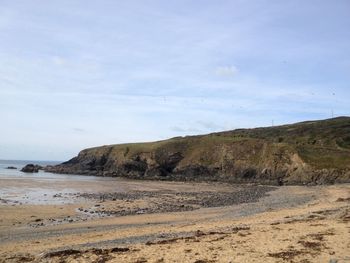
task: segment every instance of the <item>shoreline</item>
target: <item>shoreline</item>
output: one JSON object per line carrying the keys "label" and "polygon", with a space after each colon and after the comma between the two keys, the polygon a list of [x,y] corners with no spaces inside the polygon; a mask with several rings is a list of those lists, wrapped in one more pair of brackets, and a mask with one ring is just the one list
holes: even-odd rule
{"label": "shoreline", "polygon": [[[104,262],[186,262],[205,260],[201,262],[228,262],[232,257],[259,263],[263,256],[265,262],[302,262],[298,258],[306,259],[310,262],[319,262],[320,257],[314,259],[314,249],[299,248],[302,243],[301,235],[308,233],[312,235],[332,229],[332,235],[323,235],[318,248],[324,251],[334,250],[336,254],[327,256],[345,257],[347,249],[343,245],[339,247],[325,242],[329,238],[336,238],[342,240],[346,247],[350,245],[347,241],[349,223],[348,219],[350,208],[350,184],[344,184],[325,186],[283,186],[279,187],[248,185],[167,182],[123,180],[95,182],[89,181],[58,182],[55,186],[61,189],[66,184],[71,186],[75,192],[55,198],[74,199],[72,203],[46,204],[5,204],[0,202],[0,254],[1,262],[69,262],[78,259],[83,262],[90,262],[100,259]],[[265,254],[248,252],[264,247],[263,243],[256,244],[254,240],[287,234],[289,241],[270,240],[271,246]],[[282,248],[281,244],[294,243],[294,250]],[[278,257],[284,257],[290,254],[294,255],[290,259],[279,261]],[[175,250],[184,251],[177,260]],[[325,259],[325,253],[321,253],[321,259]],[[49,182],[41,182],[43,187]],[[162,252],[157,254],[154,250]]]}

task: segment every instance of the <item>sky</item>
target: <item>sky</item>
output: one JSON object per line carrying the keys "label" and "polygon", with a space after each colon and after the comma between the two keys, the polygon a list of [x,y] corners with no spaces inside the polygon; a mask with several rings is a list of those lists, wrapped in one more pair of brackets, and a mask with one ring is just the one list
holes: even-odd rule
{"label": "sky", "polygon": [[30,0],[0,0],[0,159],[51,160],[68,160],[84,148],[100,145],[160,140],[172,137],[207,133],[244,127],[248,128],[284,124],[307,120],[322,119],[350,114],[350,1],[294,0],[226,0],[178,0],[174,1],[154,0],[110,0]]}

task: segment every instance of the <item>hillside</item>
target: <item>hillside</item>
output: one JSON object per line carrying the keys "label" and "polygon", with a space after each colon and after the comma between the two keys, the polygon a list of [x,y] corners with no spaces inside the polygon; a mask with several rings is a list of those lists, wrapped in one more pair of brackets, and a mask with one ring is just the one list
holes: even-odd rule
{"label": "hillside", "polygon": [[60,173],[105,176],[116,176],[143,179],[180,180],[199,180],[237,182],[256,182],[266,184],[316,184],[346,182],[350,182],[350,117],[339,117],[337,118],[318,121],[311,121],[294,124],[273,127],[249,129],[241,129],[198,136],[177,137],[167,140],[149,143],[124,144],[103,146],[82,150],[77,157],[59,165],[46,167],[46,171]]}

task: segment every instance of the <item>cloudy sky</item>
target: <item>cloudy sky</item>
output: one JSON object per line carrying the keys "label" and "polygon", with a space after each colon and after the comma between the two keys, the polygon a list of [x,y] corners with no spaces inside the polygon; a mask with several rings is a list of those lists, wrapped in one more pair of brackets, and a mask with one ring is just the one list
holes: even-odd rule
{"label": "cloudy sky", "polygon": [[158,140],[176,136],[205,133],[242,127],[270,126],[273,120],[275,125],[311,119],[323,119],[333,116],[350,115],[350,1],[294,0],[251,0],[185,0],[167,1],[163,0],[93,1],[0,0],[0,159],[65,160],[75,155],[83,148],[106,144]]}

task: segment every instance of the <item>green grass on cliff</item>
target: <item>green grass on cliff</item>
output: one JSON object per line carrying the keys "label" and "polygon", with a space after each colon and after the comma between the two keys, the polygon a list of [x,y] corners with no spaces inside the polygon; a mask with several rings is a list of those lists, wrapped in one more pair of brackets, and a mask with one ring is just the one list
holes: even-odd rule
{"label": "green grass on cliff", "polygon": [[[135,155],[141,153],[147,153],[164,154],[168,152],[181,152],[185,157],[183,162],[191,163],[198,163],[206,165],[217,164],[218,160],[224,156],[230,156],[236,160],[244,160],[248,159],[253,163],[257,163],[261,162],[261,158],[278,158],[278,155],[285,152],[296,153],[301,157],[303,161],[318,169],[327,168],[350,168],[350,117],[338,117],[338,118],[316,121],[311,121],[287,125],[271,127],[250,129],[241,129],[196,136],[178,137],[162,141],[143,143],[134,143],[104,146],[86,149],[90,154],[101,155],[110,150],[112,154],[119,158],[130,158]],[[264,145],[269,145],[268,149],[264,151]]]}

